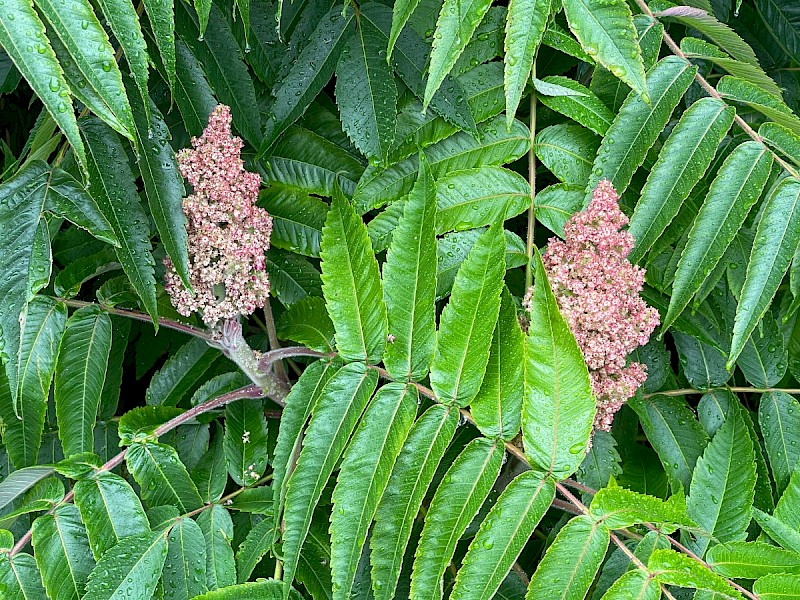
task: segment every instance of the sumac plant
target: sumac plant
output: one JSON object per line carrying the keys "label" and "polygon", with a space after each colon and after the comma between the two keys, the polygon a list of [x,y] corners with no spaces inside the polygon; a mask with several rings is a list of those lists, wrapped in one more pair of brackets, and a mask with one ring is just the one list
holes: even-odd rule
{"label": "sumac plant", "polygon": [[228,600],[511,600],[800,599],[800,7],[790,0],[465,0],[0,0],[0,599]]}

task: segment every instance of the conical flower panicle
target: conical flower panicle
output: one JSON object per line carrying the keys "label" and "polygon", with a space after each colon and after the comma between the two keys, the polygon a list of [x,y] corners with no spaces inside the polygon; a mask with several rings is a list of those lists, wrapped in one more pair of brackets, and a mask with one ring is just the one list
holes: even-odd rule
{"label": "conical flower panicle", "polygon": [[241,156],[242,140],[231,135],[231,115],[229,107],[219,104],[211,113],[208,124],[201,137],[192,139],[192,149],[183,149],[177,156],[180,172],[192,187],[193,193],[182,200],[183,209],[187,217],[189,272],[192,293],[183,285],[168,257],[164,261],[166,268],[166,289],[179,313],[186,317],[197,310],[207,325],[214,326],[218,321],[251,314],[256,308],[263,307],[268,297],[270,287],[265,265],[265,252],[268,248],[273,221],[266,211],[256,206],[261,179],[257,174],[246,171]]}

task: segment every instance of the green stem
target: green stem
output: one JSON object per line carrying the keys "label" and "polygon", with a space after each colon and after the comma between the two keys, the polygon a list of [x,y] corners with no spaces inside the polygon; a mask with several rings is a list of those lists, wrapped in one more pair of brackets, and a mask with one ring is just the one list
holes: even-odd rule
{"label": "green stem", "polygon": [[[526,252],[527,256],[527,260],[525,272],[525,282],[526,290],[530,288],[533,280],[532,273],[532,260],[535,244],[534,235],[536,219],[535,210],[536,157],[534,150],[534,144],[536,132],[536,104],[537,100],[535,91],[531,91],[530,98],[530,119],[529,123],[530,135],[530,148],[528,154],[528,177],[530,188],[530,205],[528,211],[527,236]],[[532,77],[535,78],[536,68],[536,57],[534,57],[532,69]]]}
{"label": "green stem", "polygon": [[703,390],[700,389],[688,388],[660,391],[643,395],[645,399],[661,395],[666,396],[702,395],[709,392],[718,391],[729,391],[735,393],[754,393],[783,392],[792,395],[800,395],[800,388],[761,388],[741,386],[735,386],[731,387],[714,387]]}
{"label": "green stem", "polygon": [[[160,426],[154,431],[154,435],[158,437],[195,418],[204,413],[234,401],[247,398],[261,398],[262,394],[258,386],[251,384],[200,404],[188,410]],[[101,466],[97,471],[109,471],[122,463],[130,447],[124,449]],[[13,556],[24,548],[30,540],[32,535],[32,529],[29,529],[9,551],[9,556]],[[70,490],[48,513],[53,514],[57,507],[72,502],[75,493]]]}

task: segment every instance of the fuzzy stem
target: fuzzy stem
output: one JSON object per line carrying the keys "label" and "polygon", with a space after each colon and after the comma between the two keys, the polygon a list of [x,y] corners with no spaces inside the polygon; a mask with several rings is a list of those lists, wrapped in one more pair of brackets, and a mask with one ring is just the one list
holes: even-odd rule
{"label": "fuzzy stem", "polygon": [[[800,176],[795,168],[785,161],[781,157],[765,144],[760,135],[741,117],[736,112],[734,118],[739,126],[750,138],[764,146],[773,156],[774,160],[791,175],[796,178]],[[698,72],[694,78],[700,85],[711,97],[724,102],[724,100],[720,93]],[[688,58],[683,52],[671,36],[670,37],[665,28],[662,35],[664,41],[673,54],[689,62]],[[656,19],[657,15],[651,11],[645,0],[634,0],[642,12],[651,18]]]}
{"label": "fuzzy stem", "polygon": [[669,396],[700,395],[715,391],[729,391],[735,393],[754,393],[783,392],[792,395],[800,395],[800,388],[761,388],[741,386],[732,386],[730,387],[712,387],[704,390],[691,388],[686,388],[661,391],[642,395],[645,399],[657,396]]}
{"label": "fuzzy stem", "polygon": [[[259,398],[263,396],[258,386],[251,384],[200,404],[188,410],[163,424],[155,430],[153,435],[158,437],[195,418],[199,415],[234,401],[247,398]],[[123,450],[100,467],[97,471],[109,471],[122,463],[130,447]],[[29,529],[9,551],[9,556],[13,556],[22,550],[30,540],[32,535],[32,529]],[[57,507],[72,502],[75,493],[70,490],[47,514],[53,514]]]}
{"label": "fuzzy stem", "polygon": [[[102,304],[72,299],[55,298],[56,301],[61,302],[71,307],[78,308],[82,308],[92,306],[98,306],[105,312],[114,315],[126,317],[135,320],[145,322],[152,323],[152,318],[148,315],[138,311],[107,306]],[[161,317],[158,317],[158,324],[163,327],[184,333],[203,340],[207,342],[212,342],[212,337],[210,333],[197,327]]]}

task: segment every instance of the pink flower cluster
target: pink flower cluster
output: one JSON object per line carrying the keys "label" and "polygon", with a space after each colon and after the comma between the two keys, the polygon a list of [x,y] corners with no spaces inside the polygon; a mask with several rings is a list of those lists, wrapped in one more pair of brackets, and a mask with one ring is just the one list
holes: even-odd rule
{"label": "pink flower cluster", "polygon": [[257,174],[246,171],[241,157],[242,139],[231,136],[231,116],[229,107],[219,104],[210,115],[208,124],[201,137],[192,139],[193,149],[183,149],[177,156],[181,174],[192,185],[193,193],[183,200],[183,209],[188,219],[189,271],[192,292],[184,286],[169,258],[165,258],[167,291],[179,313],[188,316],[195,311],[200,312],[205,323],[212,327],[220,320],[250,314],[258,307],[263,307],[268,297],[270,287],[265,265],[265,252],[268,248],[273,221],[268,213],[255,205],[260,187],[260,178]]}
{"label": "pink flower cluster", "polygon": [[647,378],[646,367],[639,363],[626,364],[626,356],[637,347],[646,344],[652,332],[659,323],[659,314],[640,297],[645,271],[631,263],[626,259],[635,242],[630,232],[619,230],[629,222],[619,208],[617,193],[608,180],[598,182],[588,209],[572,216],[564,227],[564,241],[554,238],[549,241],[543,260],[554,294],[586,361],[597,405],[595,428],[609,431],[616,412]]}

